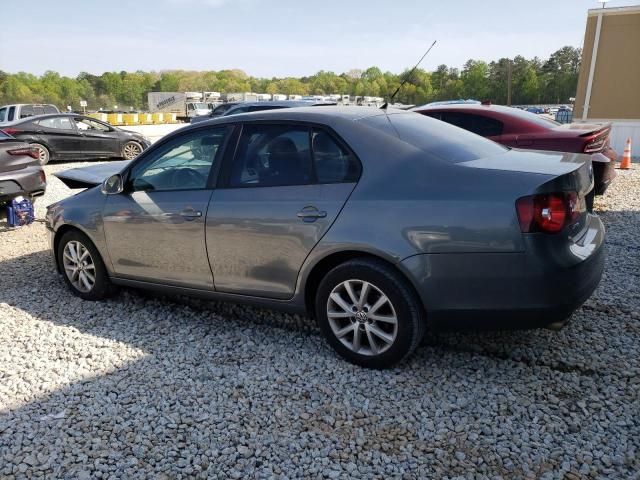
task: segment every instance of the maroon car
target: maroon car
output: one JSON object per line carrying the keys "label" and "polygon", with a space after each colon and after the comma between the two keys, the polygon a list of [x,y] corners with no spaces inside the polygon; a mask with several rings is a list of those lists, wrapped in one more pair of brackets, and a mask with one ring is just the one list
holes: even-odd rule
{"label": "maroon car", "polygon": [[495,141],[506,146],[527,149],[582,153],[592,154],[592,161],[594,173],[594,189],[596,195],[602,195],[616,175],[615,168],[616,153],[609,145],[610,124],[571,124],[563,125],[543,116],[505,106],[473,104],[449,104],[417,107],[413,111],[441,120]]}

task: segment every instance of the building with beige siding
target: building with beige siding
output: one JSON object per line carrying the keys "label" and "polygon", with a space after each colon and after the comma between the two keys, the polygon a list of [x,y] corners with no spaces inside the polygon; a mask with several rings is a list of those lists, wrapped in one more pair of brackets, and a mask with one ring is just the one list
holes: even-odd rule
{"label": "building with beige siding", "polygon": [[611,137],[612,146],[621,154],[627,138],[631,137],[633,142],[633,156],[640,156],[640,5],[625,7],[592,9],[588,11],[581,64],[574,109],[574,121],[613,121]]}

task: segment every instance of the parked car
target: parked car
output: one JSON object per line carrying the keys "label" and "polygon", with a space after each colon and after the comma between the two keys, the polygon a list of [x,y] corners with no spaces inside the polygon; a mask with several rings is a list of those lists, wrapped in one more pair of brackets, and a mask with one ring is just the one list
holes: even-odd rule
{"label": "parked car", "polygon": [[[560,326],[597,286],[603,269],[604,228],[598,217],[586,211],[585,198],[592,186],[591,161],[587,155],[512,150],[455,127],[412,113],[363,107],[284,109],[229,116],[189,126],[169,135],[109,177],[101,164],[103,183],[48,207],[46,218],[57,268],[73,293],[87,300],[101,300],[123,285],[286,309],[314,315],[332,347],[349,361],[368,367],[388,367],[406,357],[419,344],[425,329],[457,326],[521,328]],[[97,185],[94,166],[56,174],[64,181]]]}
{"label": "parked car", "polygon": [[45,193],[46,185],[46,179],[45,174],[38,161],[37,151],[29,144],[16,139],[0,130],[0,207],[3,207],[14,198],[21,196],[33,201]]}
{"label": "parked car", "polygon": [[617,153],[610,147],[609,138],[611,125],[607,123],[601,124],[577,124],[563,125],[551,119],[509,107],[494,105],[450,105],[439,107],[419,107],[413,111],[441,120],[477,134],[509,147],[529,149],[591,154],[595,178],[594,194],[602,196],[616,175],[615,164]]}
{"label": "parked car", "polygon": [[29,117],[39,115],[60,113],[58,109],[55,105],[47,104],[16,104],[12,105],[7,105],[0,107],[0,126]]}
{"label": "parked car", "polygon": [[149,140],[137,133],[121,129],[87,116],[75,114],[55,114],[33,117],[12,123],[2,128],[5,132],[17,138],[30,144],[37,149],[40,163],[44,165],[53,160],[82,160],[100,158],[118,158],[133,159],[144,150],[150,146]]}
{"label": "parked car", "polygon": [[540,107],[527,107],[525,111],[535,114],[542,114],[546,113],[544,109]]}
{"label": "parked car", "polygon": [[336,105],[336,102],[318,102],[311,100],[301,100],[299,101],[289,100],[283,101],[267,101],[245,102],[238,102],[230,108],[229,108],[218,115],[213,115],[201,117],[196,117],[191,120],[191,123],[196,123],[208,120],[216,116],[225,116],[243,113],[248,113],[269,110],[273,110],[287,108],[303,107],[323,105]]}

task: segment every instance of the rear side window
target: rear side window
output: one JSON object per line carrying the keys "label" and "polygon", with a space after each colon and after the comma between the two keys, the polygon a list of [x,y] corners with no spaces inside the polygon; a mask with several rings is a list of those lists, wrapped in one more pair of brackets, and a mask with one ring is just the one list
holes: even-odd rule
{"label": "rear side window", "polygon": [[402,113],[363,118],[361,122],[385,133],[399,137],[403,141],[420,149],[426,153],[426,158],[454,163],[464,162],[501,154],[509,150],[494,142],[443,122],[417,113]]}
{"label": "rear side window", "polygon": [[25,105],[21,107],[20,114],[20,118],[24,118],[32,116],[36,115],[35,114],[34,107],[31,105]]}
{"label": "rear side window", "polygon": [[230,182],[230,187],[262,187],[304,185],[311,184],[311,154],[309,146],[309,128],[287,125],[244,125],[232,168]]}
{"label": "rear side window", "polygon": [[0,122],[4,122],[7,114],[7,109],[5,106],[4,108],[0,108]]}
{"label": "rear side window", "polygon": [[488,117],[480,115],[457,112],[442,112],[440,115],[440,119],[446,122],[454,125],[474,133],[485,137],[501,135],[503,130],[503,123],[498,120]]}
{"label": "rear side window", "polygon": [[44,108],[44,113],[47,114],[53,114],[58,113],[58,112],[57,108],[51,105],[45,105]]}
{"label": "rear side window", "polygon": [[339,144],[331,135],[324,131],[313,128],[312,135],[312,146],[314,165],[317,183],[343,183],[356,182],[360,175],[360,164],[357,158],[344,147]]}
{"label": "rear side window", "polygon": [[69,117],[53,117],[55,118],[50,118],[39,120],[36,123],[42,127],[51,129],[66,130],[75,130],[74,126],[71,121]]}
{"label": "rear side window", "polygon": [[15,106],[10,106],[9,109],[7,119],[7,121],[12,121],[14,120],[15,112]]}

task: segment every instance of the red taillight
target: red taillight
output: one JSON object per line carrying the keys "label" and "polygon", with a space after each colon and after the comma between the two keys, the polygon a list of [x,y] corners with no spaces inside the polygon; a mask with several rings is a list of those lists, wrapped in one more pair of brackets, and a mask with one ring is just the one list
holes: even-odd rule
{"label": "red taillight", "polygon": [[25,148],[21,148],[9,150],[6,152],[12,155],[17,155],[15,156],[22,155],[29,156],[35,159],[39,159],[39,152],[37,148],[32,147],[29,147]]}
{"label": "red taillight", "polygon": [[576,220],[579,216],[582,209],[580,205],[578,194],[575,192],[558,192],[560,193],[540,194],[531,196],[523,197],[517,200],[516,204],[516,208],[521,230],[524,233],[532,233],[536,232],[549,233],[558,233],[568,224]]}
{"label": "red taillight", "polygon": [[594,153],[602,151],[605,146],[608,136],[600,136],[591,139],[584,145],[583,153]]}
{"label": "red taillight", "polygon": [[46,182],[46,176],[44,171],[42,170],[40,170],[39,175],[40,180],[42,184],[45,184]]}
{"label": "red taillight", "polygon": [[13,135],[20,132],[20,130],[15,128],[5,128],[3,129],[4,133],[5,133],[9,135]]}

